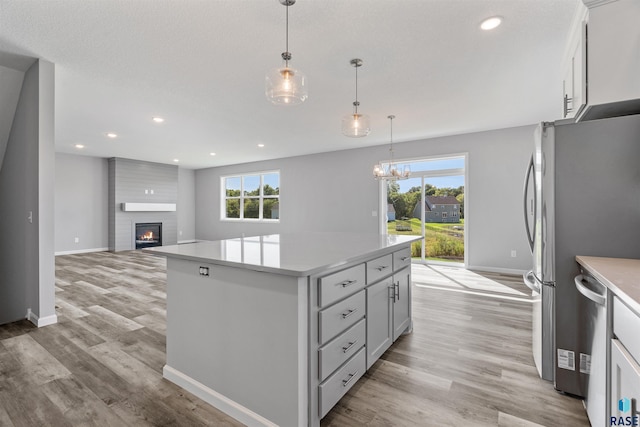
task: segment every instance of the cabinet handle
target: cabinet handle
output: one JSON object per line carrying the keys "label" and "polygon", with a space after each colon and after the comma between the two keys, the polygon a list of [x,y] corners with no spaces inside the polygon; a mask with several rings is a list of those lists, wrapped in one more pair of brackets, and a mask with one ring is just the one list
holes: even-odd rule
{"label": "cabinet handle", "polygon": [[359,372],[357,371],[356,370],[353,374],[349,374],[349,378],[345,380],[342,380],[343,384],[343,387],[347,387],[352,380],[357,376]]}
{"label": "cabinet handle", "polygon": [[384,271],[383,270],[388,268],[390,266],[380,266],[375,268],[380,272]]}
{"label": "cabinet handle", "polygon": [[353,284],[357,282],[357,280],[348,280],[341,283],[342,287],[344,288]]}
{"label": "cabinet handle", "polygon": [[396,288],[395,295],[396,301],[398,301],[400,300],[399,295],[399,282],[400,284],[399,280],[395,285],[395,290]]}
{"label": "cabinet handle", "polygon": [[342,314],[342,318],[345,319],[347,318],[357,311],[357,309],[348,309],[348,311],[347,312]]}
{"label": "cabinet handle", "polygon": [[346,353],[359,341],[357,340],[354,341],[349,343],[348,344],[347,346],[342,348],[343,349],[343,353]]}
{"label": "cabinet handle", "polygon": [[401,261],[404,262],[409,259],[411,258],[409,257],[405,256],[401,258]]}
{"label": "cabinet handle", "polygon": [[396,284],[393,284],[387,288],[390,290],[391,290],[391,296],[388,297],[391,299],[393,299],[394,304],[396,300],[395,285]]}

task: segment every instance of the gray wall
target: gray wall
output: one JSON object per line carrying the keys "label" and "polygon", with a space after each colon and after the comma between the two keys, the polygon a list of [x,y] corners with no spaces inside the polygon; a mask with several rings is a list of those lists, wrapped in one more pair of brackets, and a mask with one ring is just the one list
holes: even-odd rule
{"label": "gray wall", "polygon": [[177,212],[125,212],[121,210],[121,204],[127,202],[166,203],[178,203],[178,166],[118,158],[110,158],[108,177],[109,183],[108,211],[109,231],[109,250],[114,251],[130,250],[135,249],[133,238],[135,223],[150,222],[162,222],[162,235],[163,245],[170,245],[177,244]]}
{"label": "gray wall", "polygon": [[177,213],[178,231],[178,242],[189,242],[195,240],[195,171],[193,170],[180,168],[178,176],[178,209]]}
{"label": "gray wall", "polygon": [[[57,153],[55,157],[56,163],[55,198],[55,255],[109,250],[108,226],[109,198],[108,159],[69,154]],[[182,232],[182,236],[178,236],[178,241],[191,241],[195,239],[195,205],[194,170],[179,168],[178,173],[177,229]],[[154,183],[143,188],[151,189],[156,187]],[[80,242],[75,243],[76,236]],[[169,167],[175,168],[174,164]]]}
{"label": "gray wall", "polygon": [[108,159],[93,157],[56,153],[55,205],[55,249],[56,255],[67,253],[72,253],[108,250]]}
{"label": "gray wall", "polygon": [[[0,64],[0,155],[0,169],[2,166],[3,160],[18,101],[19,99],[24,76],[24,72],[14,69],[5,67]],[[3,55],[0,55],[1,60]]]}
{"label": "gray wall", "polygon": [[[372,210],[380,214],[379,185],[372,177],[372,166],[379,161],[388,159],[388,146],[372,147],[199,170],[195,171],[196,207],[196,238],[206,240],[251,235],[293,232],[300,230],[360,232],[379,232],[379,218],[372,216]],[[522,271],[530,267],[530,254],[524,233],[522,206],[522,188],[525,169],[531,153],[534,125],[500,130],[407,142],[393,145],[397,159],[411,159],[456,153],[468,153],[465,227],[469,243],[467,248],[469,268],[503,271]],[[229,222],[220,220],[220,177],[229,174],[243,173],[279,169],[281,177],[280,223],[263,223]],[[511,257],[511,250],[516,250],[517,257]]]}
{"label": "gray wall", "polygon": [[54,133],[54,64],[41,60],[34,63],[25,73],[18,103],[8,140],[0,176],[0,272],[0,324],[26,318],[28,309],[32,314],[31,320],[40,326],[56,322],[55,309],[54,214],[54,178],[55,174]]}

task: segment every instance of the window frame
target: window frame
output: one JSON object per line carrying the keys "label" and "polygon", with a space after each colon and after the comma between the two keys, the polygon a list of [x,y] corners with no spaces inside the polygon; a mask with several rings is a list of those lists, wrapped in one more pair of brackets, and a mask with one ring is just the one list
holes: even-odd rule
{"label": "window frame", "polygon": [[[268,170],[261,171],[224,175],[220,177],[220,200],[221,204],[220,209],[220,220],[232,222],[257,222],[276,223],[280,222],[280,213],[281,177],[280,170]],[[264,195],[265,175],[277,174],[278,180],[278,195]],[[245,195],[245,178],[259,176],[259,196],[252,196]],[[278,204],[278,218],[263,218],[264,210],[264,200],[275,200]],[[259,204],[258,209],[258,218],[245,218],[245,200],[254,200],[257,199]],[[238,178],[240,182],[239,196],[227,196],[226,181],[232,178]],[[231,218],[226,216],[227,212],[227,200],[239,200],[239,218]]]}

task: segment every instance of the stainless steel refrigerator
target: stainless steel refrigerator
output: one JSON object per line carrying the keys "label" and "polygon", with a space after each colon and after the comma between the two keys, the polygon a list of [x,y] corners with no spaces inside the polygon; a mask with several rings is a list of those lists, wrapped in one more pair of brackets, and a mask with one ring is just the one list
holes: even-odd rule
{"label": "stainless steel refrigerator", "polygon": [[606,351],[607,341],[594,341],[590,331],[593,327],[588,300],[578,292],[574,280],[580,272],[575,259],[576,255],[629,258],[640,258],[640,115],[635,115],[578,123],[542,123],[535,131],[533,153],[526,173],[524,195],[525,226],[533,256],[532,270],[525,275],[525,282],[533,291],[533,350],[535,363],[541,377],[554,383],[557,390],[585,398],[590,375],[588,363],[591,353]]}

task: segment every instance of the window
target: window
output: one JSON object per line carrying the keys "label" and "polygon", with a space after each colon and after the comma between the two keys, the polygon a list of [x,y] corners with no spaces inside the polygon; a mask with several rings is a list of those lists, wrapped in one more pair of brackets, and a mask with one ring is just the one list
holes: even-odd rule
{"label": "window", "polygon": [[279,171],[269,171],[250,174],[222,177],[222,190],[223,198],[221,219],[238,220],[279,220]]}
{"label": "window", "polygon": [[447,212],[442,212],[442,218],[447,218]]}

